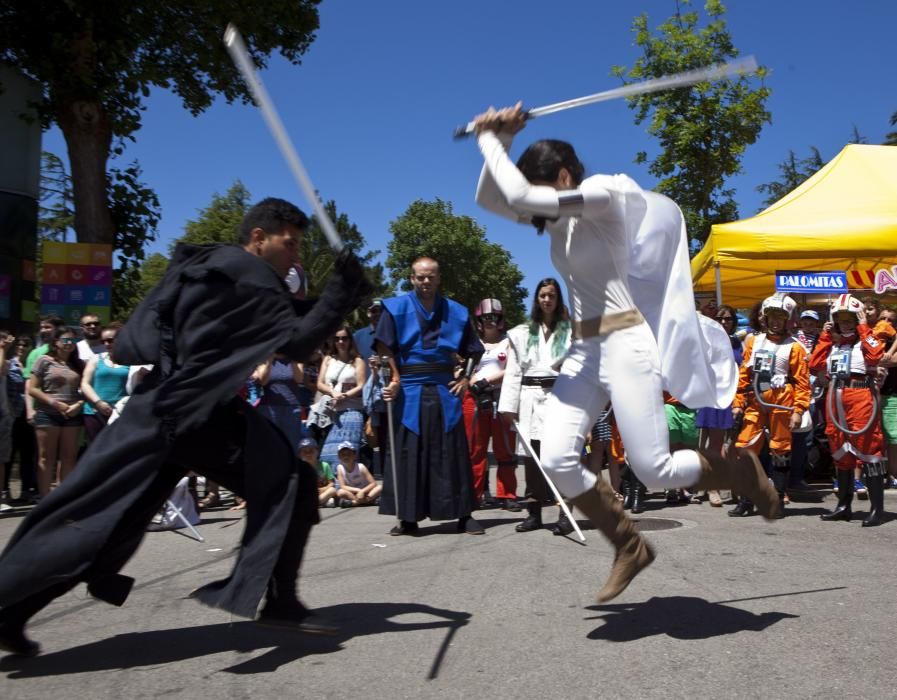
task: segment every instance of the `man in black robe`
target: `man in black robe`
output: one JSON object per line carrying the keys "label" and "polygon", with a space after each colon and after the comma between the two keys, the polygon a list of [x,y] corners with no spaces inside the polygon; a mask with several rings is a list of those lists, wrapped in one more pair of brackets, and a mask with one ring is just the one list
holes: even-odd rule
{"label": "man in black robe", "polygon": [[0,649],[24,655],[38,654],[39,646],[24,635],[25,623],[52,600],[84,581],[93,597],[121,606],[134,581],[118,573],[139,545],[146,527],[186,471],[194,470],[246,497],[248,505],[241,550],[230,577],[198,589],[194,594],[201,602],[246,617],[254,617],[263,596],[266,600],[259,621],[315,631],[310,613],[299,600],[296,587],[302,554],[311,526],[318,521],[316,478],[313,468],[299,461],[282,432],[235,395],[256,365],[277,351],[299,361],[306,359],[371,289],[358,260],[347,248],[338,256],[333,276],[317,303],[291,301],[284,281],[309,221],[299,209],[284,200],[266,199],[250,209],[240,226],[239,245],[179,245],[164,278],[143,301],[117,337],[114,360],[121,364],[151,364],[155,367],[129,401],[121,419],[102,431],[78,464],[70,478],[40,502],[19,527],[0,558]]}

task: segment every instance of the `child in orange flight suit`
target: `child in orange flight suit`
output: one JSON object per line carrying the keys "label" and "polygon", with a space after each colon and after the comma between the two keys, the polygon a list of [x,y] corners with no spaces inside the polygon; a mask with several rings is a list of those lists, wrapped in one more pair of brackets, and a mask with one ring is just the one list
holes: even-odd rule
{"label": "child in orange flight suit", "polygon": [[[735,447],[746,449],[757,455],[761,452],[768,434],[773,483],[783,507],[790,466],[792,438],[792,431],[800,426],[803,414],[808,410],[810,401],[809,376],[805,349],[788,331],[788,324],[797,303],[788,296],[776,294],[764,300],[760,310],[766,324],[766,332],[747,338],[740,370],[739,387],[733,405],[733,418],[741,425]],[[735,516],[751,515],[753,511],[753,504],[743,498],[729,514]],[[780,518],[784,513],[780,507]]]}
{"label": "child in orange flight suit", "polygon": [[871,507],[869,515],[862,523],[864,527],[880,525],[883,508],[884,479],[887,473],[887,461],[884,455],[885,447],[874,380],[878,363],[887,347],[867,325],[862,303],[850,294],[841,294],[832,306],[832,321],[827,322],[810,359],[810,371],[828,381],[826,404],[826,433],[837,468],[838,486],[838,504],[832,512],[821,516],[826,521],[850,521],[855,468],[863,466]]}

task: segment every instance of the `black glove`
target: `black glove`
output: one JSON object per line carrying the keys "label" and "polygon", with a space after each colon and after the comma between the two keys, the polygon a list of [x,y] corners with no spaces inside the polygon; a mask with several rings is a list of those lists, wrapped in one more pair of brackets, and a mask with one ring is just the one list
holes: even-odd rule
{"label": "black glove", "polygon": [[366,276],[365,270],[360,260],[349,247],[344,247],[337,256],[334,262],[334,269],[345,286],[354,290],[354,298],[359,301],[372,294],[374,288]]}

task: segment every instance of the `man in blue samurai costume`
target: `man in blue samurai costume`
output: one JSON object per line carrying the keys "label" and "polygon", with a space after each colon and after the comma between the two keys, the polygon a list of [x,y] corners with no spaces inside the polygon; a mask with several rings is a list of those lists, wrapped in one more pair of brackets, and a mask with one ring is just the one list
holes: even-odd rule
{"label": "man in blue samurai costume", "polygon": [[121,606],[134,581],[118,572],[138,548],[147,525],[185,473],[193,469],[245,497],[248,504],[241,549],[230,577],[194,591],[197,600],[240,616],[254,617],[263,598],[260,622],[307,631],[328,631],[297,598],[298,571],[309,531],[318,518],[316,478],[313,468],[297,459],[285,435],[235,394],[256,365],[278,351],[298,361],[306,359],[371,289],[357,258],[346,248],[337,259],[334,273],[317,302],[293,301],[284,282],[308,223],[306,215],[287,201],[270,198],[252,207],[242,221],[238,245],[178,245],[164,278],[140,304],[116,339],[115,360],[122,364],[153,364],[154,368],[131,398],[120,419],[102,431],[81,459],[70,477],[27,516],[0,556],[0,649],[23,655],[37,654],[39,646],[25,636],[25,625],[34,614],[82,581],[95,598]]}
{"label": "man in blue samurai costume", "polygon": [[[380,499],[380,513],[398,516],[400,522],[389,533],[395,535],[418,535],[418,521],[428,517],[433,520],[457,520],[458,533],[483,534],[483,527],[469,515],[475,507],[472,470],[462,416],[461,398],[468,389],[469,379],[483,352],[483,347],[471,323],[467,309],[439,294],[440,277],[438,261],[422,256],[413,262],[410,280],[414,290],[407,294],[385,300],[375,335],[377,351],[389,358],[393,378],[384,391],[384,399],[394,402],[391,408],[397,418],[395,435],[397,498],[391,469],[385,469],[384,491]],[[454,370],[458,355],[466,359],[466,371],[456,380]]]}

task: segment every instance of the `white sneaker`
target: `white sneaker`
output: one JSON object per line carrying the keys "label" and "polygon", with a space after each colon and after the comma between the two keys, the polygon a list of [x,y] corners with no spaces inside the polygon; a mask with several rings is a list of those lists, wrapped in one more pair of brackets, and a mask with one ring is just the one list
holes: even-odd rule
{"label": "white sneaker", "polygon": [[11,506],[6,503],[4,503],[0,502],[0,512],[4,512],[8,511],[13,510],[12,506]]}
{"label": "white sneaker", "polygon": [[332,497],[325,502],[324,507],[331,508],[336,507],[336,503],[334,498]]}

